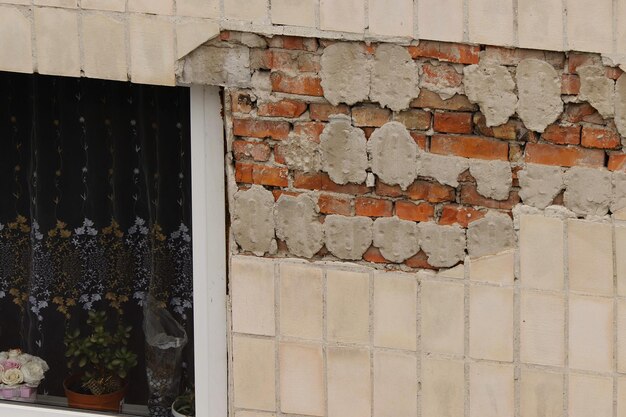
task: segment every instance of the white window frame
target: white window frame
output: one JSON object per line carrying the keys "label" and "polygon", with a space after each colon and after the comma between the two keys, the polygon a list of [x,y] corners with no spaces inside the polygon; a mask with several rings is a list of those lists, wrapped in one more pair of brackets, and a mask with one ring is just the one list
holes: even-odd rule
{"label": "white window frame", "polygon": [[[192,197],[194,325],[196,416],[227,417],[227,319],[226,288],[226,240],[225,221],[226,211],[223,127],[221,112],[221,101],[218,87],[191,86],[191,151]],[[48,407],[41,405],[29,405],[0,400],[0,416],[21,417],[101,417],[106,414]]]}

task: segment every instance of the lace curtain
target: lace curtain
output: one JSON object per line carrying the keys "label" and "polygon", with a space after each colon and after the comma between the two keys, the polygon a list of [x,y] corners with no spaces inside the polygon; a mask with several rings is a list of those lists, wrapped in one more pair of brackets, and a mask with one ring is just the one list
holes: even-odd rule
{"label": "lace curtain", "polygon": [[0,73],[0,313],[0,351],[17,346],[54,364],[43,385],[45,392],[61,394],[61,380],[66,376],[63,337],[66,327],[83,319],[86,311],[93,309],[120,310],[133,329],[131,345],[140,356],[140,363],[131,376],[135,383],[126,401],[144,401],[146,396],[141,307],[148,294],[155,296],[191,333],[192,325],[192,288],[189,122],[189,93],[187,89],[145,86],[94,80]]}

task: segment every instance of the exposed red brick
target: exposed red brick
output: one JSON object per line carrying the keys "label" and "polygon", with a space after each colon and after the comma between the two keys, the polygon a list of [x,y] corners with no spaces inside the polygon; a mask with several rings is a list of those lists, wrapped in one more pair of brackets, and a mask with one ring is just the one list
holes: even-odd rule
{"label": "exposed red brick", "polygon": [[253,168],[253,164],[236,162],[235,165],[235,181],[238,182],[249,183],[253,183],[253,177],[252,172]]}
{"label": "exposed red brick", "polygon": [[263,165],[253,165],[252,175],[253,177],[253,182],[256,184],[272,186],[284,187],[288,186],[288,169],[284,167],[275,167]]}
{"label": "exposed red brick", "polygon": [[375,106],[362,106],[352,108],[352,116],[355,127],[380,127],[389,121],[391,116],[391,112],[389,109],[385,109]]}
{"label": "exposed red brick", "polygon": [[562,116],[562,120],[571,123],[578,123],[584,121],[585,118],[595,114],[597,112],[590,104],[586,103],[571,103],[566,105],[565,110]]}
{"label": "exposed red brick", "polygon": [[595,54],[586,53],[570,52],[568,56],[568,69],[569,73],[576,73],[578,67],[583,66],[589,64],[602,64],[601,57]]}
{"label": "exposed red brick", "polygon": [[249,119],[233,119],[233,131],[234,135],[239,136],[261,138],[271,138],[277,140],[282,140],[288,137],[290,129],[290,125],[288,122],[280,121],[261,121]]}
{"label": "exposed red brick", "polygon": [[258,105],[257,115],[262,116],[295,118],[303,114],[307,108],[307,104],[301,101],[286,99],[275,102],[266,102]]}
{"label": "exposed red brick", "polygon": [[270,146],[266,143],[262,142],[253,142],[241,140],[234,140],[233,143],[233,150],[234,156],[236,160],[247,159],[252,159],[256,161],[268,161],[271,154],[271,150]]}
{"label": "exposed red brick", "polygon": [[422,66],[423,75],[422,78],[422,83],[452,88],[460,86],[463,80],[463,75],[458,72],[452,65],[446,64],[434,65],[427,63]]}
{"label": "exposed red brick", "polygon": [[289,73],[293,73],[298,72],[298,53],[293,51],[273,50],[262,50],[265,55],[255,55],[251,57],[251,62],[253,62],[253,67],[255,66],[266,69],[270,69],[276,71],[281,71]]}
{"label": "exposed red brick", "polygon": [[220,40],[225,41],[229,40],[230,38],[230,32],[228,31],[224,31],[220,32]]}
{"label": "exposed red brick", "polygon": [[521,132],[523,126],[518,121],[511,120],[501,125],[491,127],[487,126],[485,116],[481,113],[477,113],[473,115],[473,120],[477,133],[484,136],[494,137],[499,139],[510,140],[508,141],[516,140]]}
{"label": "exposed red brick", "polygon": [[434,116],[434,130],[439,132],[448,133],[467,134],[471,134],[473,129],[472,122],[472,113],[460,112],[437,112]]}
{"label": "exposed red brick", "polygon": [[436,203],[455,200],[455,189],[451,187],[427,181],[417,180],[411,186],[410,185],[404,195],[413,200],[424,200],[432,203]]}
{"label": "exposed red brick", "polygon": [[616,80],[623,74],[623,71],[618,67],[607,67],[605,70],[606,76],[611,79]]}
{"label": "exposed red brick", "polygon": [[245,92],[237,91],[232,91],[231,94],[231,108],[233,113],[250,113],[254,107],[254,103],[249,93]]}
{"label": "exposed red brick", "polygon": [[418,203],[418,204],[408,201],[398,201],[395,203],[396,209],[396,215],[401,219],[420,222],[432,220],[434,213],[434,206],[428,203]]}
{"label": "exposed red brick", "polygon": [[322,185],[321,190],[326,191],[340,193],[358,195],[365,194],[371,191],[369,189],[365,184],[347,184],[343,185],[337,184],[332,181],[327,174],[322,174]]}
{"label": "exposed red brick", "polygon": [[263,69],[268,70],[272,69],[273,65],[273,50],[265,49],[259,49],[255,48],[250,50],[250,66],[252,70]]}
{"label": "exposed red brick", "polygon": [[582,128],[582,137],[581,142],[582,146],[590,148],[611,149],[615,149],[621,147],[621,139],[619,134],[612,130],[604,128],[594,128],[586,126]]}
{"label": "exposed red brick", "polygon": [[471,158],[494,160],[508,160],[508,145],[506,142],[478,136],[460,136],[436,135],[431,138],[430,151],[434,153],[446,155],[453,155]]}
{"label": "exposed red brick", "polygon": [[400,197],[405,194],[399,186],[394,186],[388,185],[384,183],[377,179],[375,191],[378,196],[392,197]]}
{"label": "exposed red brick", "polygon": [[294,36],[288,36],[274,36],[268,40],[268,43],[271,48],[281,48],[295,50],[300,50],[313,51],[317,50],[318,44],[316,38],[306,38]]}
{"label": "exposed red brick", "polygon": [[285,195],[289,196],[296,197],[302,193],[286,191],[279,189],[273,189],[272,192],[275,201],[279,201],[277,200],[281,197],[279,196]]}
{"label": "exposed red brick", "polygon": [[285,149],[285,146],[276,144],[273,149],[274,151],[274,159],[275,163],[285,165],[287,164],[284,153]]}
{"label": "exposed red brick", "polygon": [[376,129],[377,128],[371,127],[360,127],[360,129],[364,132],[365,136],[365,138],[369,140],[369,139],[373,133]]}
{"label": "exposed red brick", "polygon": [[609,155],[608,164],[608,169],[612,171],[626,171],[626,154],[611,154]]}
{"label": "exposed red brick", "polygon": [[293,133],[298,136],[303,137],[318,143],[320,142],[320,136],[323,131],[325,127],[325,123],[315,122],[300,122],[294,124],[294,128]]}
{"label": "exposed red brick", "polygon": [[430,128],[431,120],[431,113],[423,110],[408,110],[398,113],[393,119],[405,125],[408,130],[427,130]]}
{"label": "exposed red brick", "polygon": [[475,111],[478,109],[477,105],[470,102],[466,96],[457,94],[451,98],[446,100],[441,99],[439,95],[424,88],[422,88],[419,96],[410,103],[411,107],[418,108],[425,108],[446,110],[459,111]]}
{"label": "exposed red brick", "polygon": [[573,144],[575,145],[580,144],[581,126],[565,126],[557,125],[553,124],[553,125],[548,126],[544,132],[541,136],[542,139],[556,144]]}
{"label": "exposed red brick", "polygon": [[379,249],[373,246],[372,246],[364,253],[363,258],[365,261],[373,263],[387,263],[390,262],[386,260],[382,255]]}
{"label": "exposed red brick", "polygon": [[605,154],[603,150],[595,149],[586,149],[570,146],[562,146],[549,144],[533,143],[528,143],[525,149],[525,162],[568,167],[579,166],[596,167],[600,167],[604,166]]}
{"label": "exposed red brick", "polygon": [[480,47],[471,45],[430,41],[420,41],[419,45],[408,47],[409,52],[414,59],[419,57],[434,58],[443,61],[465,64],[477,64],[479,61],[479,57]]}
{"label": "exposed red brick", "polygon": [[472,222],[485,216],[486,212],[470,207],[462,206],[454,204],[449,204],[443,206],[439,222],[442,225],[447,225],[458,224],[463,227],[467,227]]}
{"label": "exposed red brick", "polygon": [[318,205],[321,213],[326,214],[336,214],[348,216],[352,215],[351,200],[344,198],[340,198],[327,194],[320,194],[318,201]]}
{"label": "exposed red brick", "polygon": [[521,201],[517,191],[511,191],[509,198],[507,200],[501,201],[486,198],[479,194],[475,185],[473,184],[463,184],[461,187],[461,203],[465,205],[478,206],[496,209],[510,210]]}
{"label": "exposed red brick", "polygon": [[289,76],[280,72],[272,72],[271,77],[272,91],[288,93],[299,95],[318,96],[322,96],[324,95],[321,83],[321,79],[315,75],[307,75]]}
{"label": "exposed red brick", "polygon": [[420,252],[408,259],[404,263],[405,265],[412,268],[427,269],[439,269],[434,267],[428,263],[428,257],[422,249]]}
{"label": "exposed red brick", "polygon": [[414,131],[410,131],[410,134],[418,146],[421,150],[427,150],[428,142],[428,136],[425,135]]}
{"label": "exposed red brick", "polygon": [[316,55],[311,53],[303,53],[298,54],[297,63],[299,72],[316,72],[314,73],[320,72],[321,68],[321,60],[320,55]]}
{"label": "exposed red brick", "polygon": [[509,161],[512,163],[516,163],[523,162],[523,150],[522,146],[518,143],[511,143],[509,146]]}
{"label": "exposed red brick", "polygon": [[372,198],[367,198],[357,198],[355,201],[355,212],[357,216],[378,217],[389,217],[393,215],[393,203],[389,200],[378,199]]}
{"label": "exposed red brick", "polygon": [[313,173],[295,172],[293,180],[293,187],[296,188],[314,190],[321,190],[324,174],[318,173]]}
{"label": "exposed red brick", "polygon": [[513,48],[494,46],[486,46],[481,55],[481,59],[486,61],[495,62],[501,65],[516,66],[524,59],[538,59],[547,62],[557,68],[564,69],[565,59],[565,54],[561,52],[545,51],[530,49]]}
{"label": "exposed red brick", "polygon": [[575,95],[579,94],[580,90],[580,79],[578,75],[572,74],[563,74],[562,79],[561,94],[570,95]]}
{"label": "exposed red brick", "polygon": [[330,115],[340,114],[349,115],[350,113],[350,108],[346,105],[343,104],[336,106],[326,103],[311,103],[309,109],[310,107],[310,116],[312,120],[324,121],[328,121]]}

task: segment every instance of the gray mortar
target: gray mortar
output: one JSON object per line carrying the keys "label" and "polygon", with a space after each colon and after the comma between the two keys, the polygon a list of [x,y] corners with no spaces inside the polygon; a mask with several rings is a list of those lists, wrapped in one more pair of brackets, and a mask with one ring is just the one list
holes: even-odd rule
{"label": "gray mortar", "polygon": [[517,104],[517,97],[514,91],[515,87],[515,83],[507,68],[503,66],[487,63],[488,64],[471,65],[464,68],[464,81],[465,91],[468,98],[472,103],[477,103],[480,107],[482,112],[485,116],[487,126],[491,127],[501,125],[507,122],[510,116],[514,115]]}
{"label": "gray mortar", "polygon": [[512,185],[512,172],[510,164],[508,162],[492,160],[470,160],[470,173],[476,180],[478,193],[485,197],[497,200],[504,200],[508,199]]}
{"label": "gray mortar", "polygon": [[452,156],[447,156],[423,152],[419,154],[417,169],[418,176],[434,178],[437,182],[455,187],[459,185],[458,176],[469,168],[469,163],[468,159]]}
{"label": "gray mortar", "polygon": [[564,189],[564,169],[560,167],[534,164],[527,164],[525,168],[518,172],[518,176],[521,189],[519,195],[525,204],[541,209],[545,208],[552,204],[557,195]]}
{"label": "gray mortar", "polygon": [[351,125],[351,120],[348,116],[342,115],[337,115],[332,117],[322,133],[320,137],[320,147],[322,162],[322,169],[329,174],[330,178],[337,184],[345,184],[350,182],[360,184],[364,182],[367,176],[368,160],[366,146],[366,139],[363,130],[356,128]]}
{"label": "gray mortar", "polygon": [[295,197],[282,194],[277,203],[274,211],[277,237],[285,241],[290,252],[294,255],[309,258],[313,257],[322,247],[324,242],[323,225],[319,222],[318,215],[318,208],[316,203],[311,196],[304,194]]}
{"label": "gray mortar", "polygon": [[360,260],[372,243],[373,237],[372,233],[373,221],[367,217],[350,217],[338,215],[330,215],[325,218],[324,227],[326,247],[333,255],[341,259],[352,260]]}
{"label": "gray mortar", "polygon": [[613,172],[613,189],[611,205],[611,211],[614,213],[622,209],[626,208],[626,172]]}
{"label": "gray mortar", "polygon": [[333,106],[343,102],[351,105],[368,99],[370,91],[371,64],[367,57],[361,44],[355,43],[343,43],[339,42],[329,46],[325,49],[321,58],[321,73],[322,85],[325,97]]}
{"label": "gray mortar", "polygon": [[410,135],[405,126],[398,122],[388,122],[380,128],[375,130],[367,142],[367,151],[369,156],[372,172],[378,176],[385,184],[392,185],[398,185],[404,190],[413,183],[417,176],[417,161],[419,149],[417,145]]}
{"label": "gray mortar", "polygon": [[573,167],[566,172],[565,179],[566,190],[564,196],[564,205],[578,215],[591,215],[602,216],[607,214],[612,198],[612,184],[611,173],[605,169],[596,169],[580,167]]}
{"label": "gray mortar", "polygon": [[274,198],[271,192],[258,185],[253,185],[250,189],[243,191],[239,191],[235,192],[233,200],[232,221],[232,228],[235,239],[238,245],[245,251],[253,252],[256,256],[263,256],[264,253],[275,253],[277,249],[274,232],[275,225],[273,212],[274,210]]}
{"label": "gray mortar", "polygon": [[496,254],[505,250],[515,247],[515,235],[512,218],[506,214],[493,211],[489,211],[485,217],[473,222],[468,226],[467,235],[468,254],[473,258]]}
{"label": "gray mortar", "polygon": [[406,48],[398,45],[388,44],[381,44],[377,48],[372,71],[370,97],[371,101],[379,102],[382,107],[387,107],[395,111],[403,110],[409,107],[411,101],[419,96],[420,91],[419,84],[419,67],[413,60]]}
{"label": "gray mortar", "polygon": [[373,230],[373,244],[380,249],[380,251],[384,258],[392,262],[401,263],[416,254],[420,250],[419,241],[419,232],[416,223],[394,217],[388,217],[384,218],[379,218],[374,221]]}
{"label": "gray mortar", "polygon": [[[447,100],[451,98],[457,94],[464,94],[463,85],[455,86],[446,85],[445,83],[441,82],[430,82],[422,79],[420,83],[420,87],[428,90],[432,92],[436,93],[440,96],[442,100]],[[431,61],[431,65],[435,66],[442,65],[437,61]],[[457,67],[454,69],[458,72],[462,74],[462,66],[457,70]]]}
{"label": "gray mortar", "polygon": [[579,96],[579,100],[587,101],[591,105],[597,110],[603,118],[611,118],[614,114],[614,97],[615,85],[614,81],[606,77],[604,67],[600,65],[587,65],[578,67],[577,72],[579,74],[581,86]]}
{"label": "gray mortar", "polygon": [[623,138],[626,137],[626,77],[621,76],[616,83],[615,88],[615,122],[617,129],[622,137],[622,145],[626,147],[626,140]]}
{"label": "gray mortar", "polygon": [[315,172],[319,171],[321,167],[320,150],[320,145],[306,137],[304,137],[297,135],[290,135],[289,139],[281,146],[281,150],[287,165],[289,168],[307,172]]}
{"label": "gray mortar", "polygon": [[563,103],[561,99],[561,78],[553,66],[544,61],[533,59],[524,59],[517,68],[516,77],[519,98],[517,112],[527,128],[533,131],[542,132],[559,117],[563,110]]}
{"label": "gray mortar", "polygon": [[250,59],[249,48],[241,46],[236,46],[228,48],[224,48],[211,46],[201,46],[188,55],[184,61],[181,79],[181,82],[187,84],[197,84],[227,86],[246,87],[250,86],[251,80]]}
{"label": "gray mortar", "polygon": [[444,226],[438,225],[432,222],[418,224],[420,240],[420,246],[428,256],[428,263],[435,267],[450,267],[455,265],[464,259],[466,246],[466,237],[464,229],[457,225],[451,226]]}

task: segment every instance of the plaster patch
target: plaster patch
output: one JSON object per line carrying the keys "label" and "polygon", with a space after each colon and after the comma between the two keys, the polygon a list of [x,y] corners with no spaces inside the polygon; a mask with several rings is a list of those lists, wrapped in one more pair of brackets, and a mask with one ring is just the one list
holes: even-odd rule
{"label": "plaster patch", "polygon": [[275,225],[273,213],[274,209],[274,198],[271,192],[258,185],[253,185],[250,189],[243,191],[238,191],[234,194],[233,201],[233,207],[232,228],[235,239],[239,246],[245,251],[253,252],[256,256],[261,256],[265,253],[275,253],[277,249],[277,244],[274,238],[274,231]]}
{"label": "plaster patch", "polygon": [[512,172],[510,164],[504,161],[470,160],[470,173],[476,180],[478,193],[485,197],[497,200],[505,200],[509,198],[512,182]]}
{"label": "plaster patch", "polygon": [[506,214],[498,212],[490,211],[485,217],[473,222],[468,226],[467,235],[468,254],[473,258],[496,254],[506,249],[514,248],[515,244],[515,236],[512,218]]}
{"label": "plaster patch", "polygon": [[580,82],[581,86],[578,98],[581,100],[586,101],[597,110],[603,118],[611,118],[614,114],[614,95],[615,85],[614,81],[606,77],[604,68],[600,65],[587,65],[578,67],[577,72],[580,77]]}
{"label": "plaster patch", "polygon": [[370,88],[371,64],[367,57],[361,44],[355,43],[345,43],[339,42],[329,46],[325,49],[321,58],[321,83],[324,91],[324,95],[327,100],[335,106],[342,102],[351,105],[368,99]]}
{"label": "plaster patch", "polygon": [[306,172],[316,172],[320,170],[321,165],[319,144],[309,139],[309,138],[298,135],[291,135],[287,141],[281,147],[281,151],[286,163],[290,168]]}
{"label": "plaster patch", "polygon": [[623,138],[626,137],[626,77],[622,76],[617,80],[615,87],[615,123],[617,128],[619,132],[622,137],[622,145],[626,147],[626,140]]}
{"label": "plaster patch", "polygon": [[381,44],[377,48],[372,71],[370,97],[371,101],[379,102],[382,107],[387,107],[395,111],[403,110],[409,107],[411,100],[418,97],[420,92],[419,83],[419,67],[413,60],[406,48],[398,45],[388,44]]}
{"label": "plaster patch", "polygon": [[338,115],[332,117],[329,124],[328,123],[320,137],[320,148],[322,161],[322,169],[329,174],[330,178],[337,184],[345,184],[350,182],[359,184],[364,182],[367,176],[368,160],[366,146],[366,140],[364,132],[360,129],[356,128],[351,125],[351,120],[348,116]]}
{"label": "plaster patch", "polygon": [[302,194],[296,197],[283,194],[276,203],[274,211],[277,237],[285,241],[290,252],[295,255],[310,258],[314,256],[323,246],[323,226],[318,219],[318,210],[316,202],[308,194]]}
{"label": "plaster patch", "polygon": [[342,259],[351,260],[360,260],[372,243],[372,231],[373,221],[367,217],[350,217],[338,215],[330,215],[325,217],[324,230],[326,242],[326,248],[335,256]]}
{"label": "plaster patch", "polygon": [[432,222],[418,223],[420,242],[420,246],[428,256],[428,263],[435,267],[450,267],[455,265],[464,259],[465,255],[466,241],[465,230],[458,226],[442,226]]}
{"label": "plaster patch", "polygon": [[626,208],[626,173],[622,172],[613,172],[613,189],[611,205],[611,212],[616,213],[625,208]]}
{"label": "plaster patch", "polygon": [[456,187],[459,185],[458,176],[469,168],[469,161],[465,158],[441,155],[423,152],[419,154],[417,172],[419,176],[433,178],[440,183]]}
{"label": "plaster patch", "polygon": [[406,129],[400,122],[388,122],[380,128],[375,130],[367,142],[367,150],[372,170],[385,184],[392,185],[399,185],[404,190],[413,183],[417,176],[417,160],[419,148]]}
{"label": "plaster patch", "polygon": [[250,85],[251,81],[250,59],[249,48],[240,46],[230,47],[226,48],[210,46],[201,46],[189,54],[184,60],[182,68],[181,81],[186,84],[196,84],[246,87]]}
{"label": "plaster patch", "polygon": [[605,169],[596,169],[580,167],[573,167],[566,172],[565,179],[566,190],[564,194],[564,205],[578,215],[595,215],[602,216],[607,214],[611,202],[612,192],[612,186],[611,173]]}
{"label": "plaster patch", "polygon": [[490,63],[482,64],[478,65],[471,65],[464,68],[464,84],[466,94],[470,101],[479,105],[483,114],[485,115],[487,126],[491,127],[501,125],[507,122],[510,116],[514,115],[517,104],[517,97],[514,92],[515,87],[515,83],[511,75],[506,67]]}
{"label": "plaster patch", "polygon": [[516,77],[519,98],[517,112],[527,128],[533,131],[542,132],[559,117],[563,110],[563,103],[561,99],[561,78],[553,66],[544,61],[533,59],[524,59],[517,68]]}
{"label": "plaster patch", "polygon": [[560,167],[534,164],[527,164],[525,168],[518,172],[518,176],[521,189],[519,194],[524,203],[538,208],[543,209],[551,205],[555,198],[564,188],[564,169]]}
{"label": "plaster patch", "polygon": [[409,221],[399,219],[395,217],[387,217],[385,218],[379,218],[374,221],[373,232],[373,240],[374,246],[378,247],[384,258],[392,262],[400,263],[414,255],[419,251],[419,232],[416,223]]}

